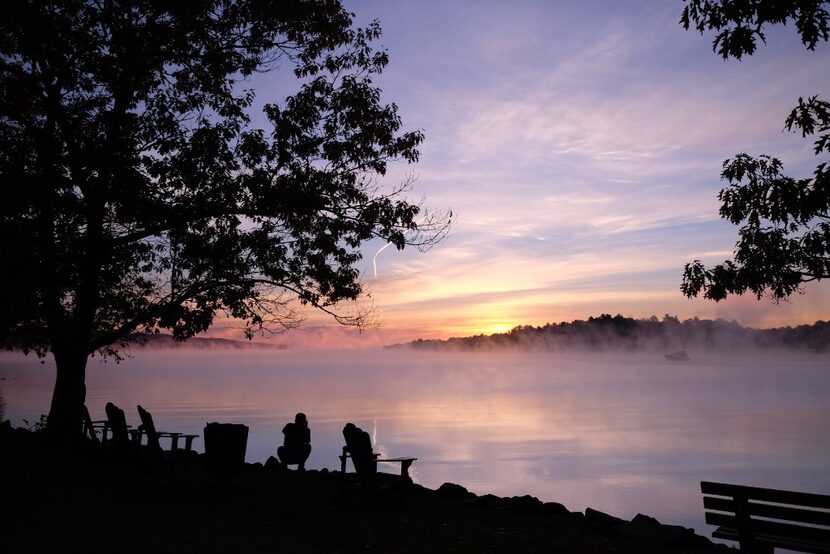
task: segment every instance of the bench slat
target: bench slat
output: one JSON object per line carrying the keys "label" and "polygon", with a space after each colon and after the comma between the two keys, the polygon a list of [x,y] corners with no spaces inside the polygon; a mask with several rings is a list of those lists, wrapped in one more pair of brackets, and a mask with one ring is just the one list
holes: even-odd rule
{"label": "bench slat", "polygon": [[830,509],[830,496],[819,494],[779,490],[711,482],[705,482],[700,483],[702,494],[731,497],[736,495],[760,501],[817,508]]}
{"label": "bench slat", "polygon": [[730,515],[714,512],[705,512],[705,520],[707,524],[730,528],[737,528],[737,519],[734,515]]}
{"label": "bench slat", "polygon": [[[776,547],[803,552],[821,553],[825,554],[830,553],[830,545],[811,541],[798,540],[774,535],[759,533],[755,537],[757,541]],[[737,530],[733,528],[724,527],[720,527],[712,533],[712,537],[728,540],[739,541],[739,536]]]}
{"label": "bench slat", "polygon": [[[796,525],[757,519],[752,519],[751,526],[753,533],[757,537],[761,534],[768,534],[777,536],[783,539],[811,541],[830,545],[830,530],[826,529]],[[739,527],[736,516],[713,512],[705,512],[706,523],[734,529]]]}
{"label": "bench slat", "polygon": [[739,537],[737,529],[729,527],[719,527],[711,534],[715,538],[719,538],[727,540],[739,541]]}
{"label": "bench slat", "polygon": [[[750,501],[745,505],[749,515],[802,523],[830,526],[830,512],[812,510],[754,502]],[[718,511],[735,513],[735,503],[731,498],[706,497],[704,499],[704,508]]]}
{"label": "bench slat", "polygon": [[752,527],[758,533],[766,533],[791,539],[803,540],[821,542],[830,545],[830,530],[770,521],[753,519]]}

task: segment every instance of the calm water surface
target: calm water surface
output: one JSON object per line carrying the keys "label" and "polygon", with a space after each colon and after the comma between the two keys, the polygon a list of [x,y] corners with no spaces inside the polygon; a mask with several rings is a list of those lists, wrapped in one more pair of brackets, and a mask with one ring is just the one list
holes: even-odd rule
{"label": "calm water surface", "polygon": [[[508,495],[530,494],[581,511],[590,506],[627,519],[642,511],[665,522],[690,526],[707,535],[712,531],[704,522],[699,481],[714,480],[830,494],[830,356],[767,352],[750,354],[690,352],[691,362],[670,362],[660,354],[434,354],[397,351],[277,352],[248,350],[181,350],[139,351],[121,364],[90,362],[87,400],[93,419],[104,419],[104,404],[111,400],[124,409],[131,424],[138,425],[137,403],[153,413],[158,429],[200,433],[210,421],[244,423],[250,427],[247,460],[264,462],[282,440],[281,428],[298,410],[307,413],[312,431],[311,468],[337,468],[344,424],[350,420],[370,432],[377,450],[388,456],[417,456],[411,472],[416,482],[434,488],[450,480],[475,492]],[[15,354],[0,355],[0,388],[7,418],[19,426],[48,411],[55,366]]]}

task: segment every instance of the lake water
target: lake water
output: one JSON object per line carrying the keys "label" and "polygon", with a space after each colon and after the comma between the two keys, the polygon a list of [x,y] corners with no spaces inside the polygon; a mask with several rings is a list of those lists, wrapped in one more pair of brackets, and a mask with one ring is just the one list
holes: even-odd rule
{"label": "lake water", "polygon": [[[308,415],[313,437],[308,468],[338,468],[344,423],[350,421],[370,432],[377,451],[386,456],[418,456],[410,472],[416,482],[434,488],[449,480],[480,494],[531,495],[581,511],[589,506],[627,519],[644,512],[662,521],[691,527],[708,536],[712,529],[704,523],[699,481],[712,480],[830,494],[830,357],[791,352],[723,353],[690,352],[691,362],[671,362],[658,353],[616,354],[450,354],[370,350],[304,352],[252,350],[176,350],[140,350],[120,364],[92,361],[88,367],[87,400],[93,419],[104,419],[103,405],[111,400],[124,409],[131,424],[138,425],[137,403],[151,411],[160,430],[201,433],[206,421],[245,423],[250,429],[246,460],[264,462],[282,440],[281,428],[300,410]],[[17,426],[48,411],[54,375],[53,363],[9,353],[0,355],[0,387],[7,417]],[[200,438],[194,447],[204,450]]]}

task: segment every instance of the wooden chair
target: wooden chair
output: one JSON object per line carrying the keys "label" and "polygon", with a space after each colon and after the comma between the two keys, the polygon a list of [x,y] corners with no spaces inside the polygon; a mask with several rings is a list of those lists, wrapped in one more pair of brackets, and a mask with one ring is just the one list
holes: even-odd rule
{"label": "wooden chair", "polygon": [[374,453],[369,434],[353,424],[349,423],[343,428],[343,433],[346,444],[339,458],[341,463],[341,473],[346,473],[346,459],[351,458],[355,471],[362,480],[370,480],[377,474],[377,463],[401,463],[400,477],[406,482],[412,482],[409,473],[409,468],[417,458],[413,457],[402,457],[381,459],[379,453]]}
{"label": "wooden chair", "polygon": [[[103,448],[106,453],[111,459],[120,463],[125,461],[136,452],[135,431],[127,424],[124,411],[111,402],[107,402],[105,409],[107,419],[103,421],[91,421],[88,410],[84,408],[84,419],[83,423],[84,435],[90,437]],[[100,441],[97,437],[100,432]]]}
{"label": "wooden chair", "polygon": [[107,423],[106,421],[92,421],[90,415],[89,411],[86,405],[83,405],[82,410],[82,426],[81,435],[83,439],[90,440],[96,445],[101,443],[101,439],[100,441],[97,433],[101,432],[103,437],[103,433]]}
{"label": "wooden chair", "polygon": [[130,427],[127,423],[124,411],[109,401],[105,407],[105,412],[107,416],[107,420],[104,424],[102,436],[102,444],[107,444],[112,443],[116,445],[125,447],[130,444],[131,431]]}
{"label": "wooden chair", "polygon": [[147,446],[152,452],[159,453],[163,452],[159,439],[162,438],[171,438],[171,447],[170,452],[175,453],[179,451],[179,439],[184,437],[185,441],[184,455],[188,455],[191,452],[193,439],[200,435],[194,434],[187,434],[175,432],[163,432],[157,431],[150,413],[138,405],[137,407],[141,421],[141,425],[139,426],[138,443],[141,444],[141,436],[146,434],[147,440]]}

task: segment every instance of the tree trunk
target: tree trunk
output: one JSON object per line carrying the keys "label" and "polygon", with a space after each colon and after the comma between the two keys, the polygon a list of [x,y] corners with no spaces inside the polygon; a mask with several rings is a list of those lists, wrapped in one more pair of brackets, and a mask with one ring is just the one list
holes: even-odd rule
{"label": "tree trunk", "polygon": [[47,432],[54,445],[62,449],[71,449],[80,442],[83,418],[83,409],[86,395],[85,378],[85,371],[88,355],[80,346],[70,346],[64,349],[55,350],[54,355],[57,368],[56,382],[47,423]]}

